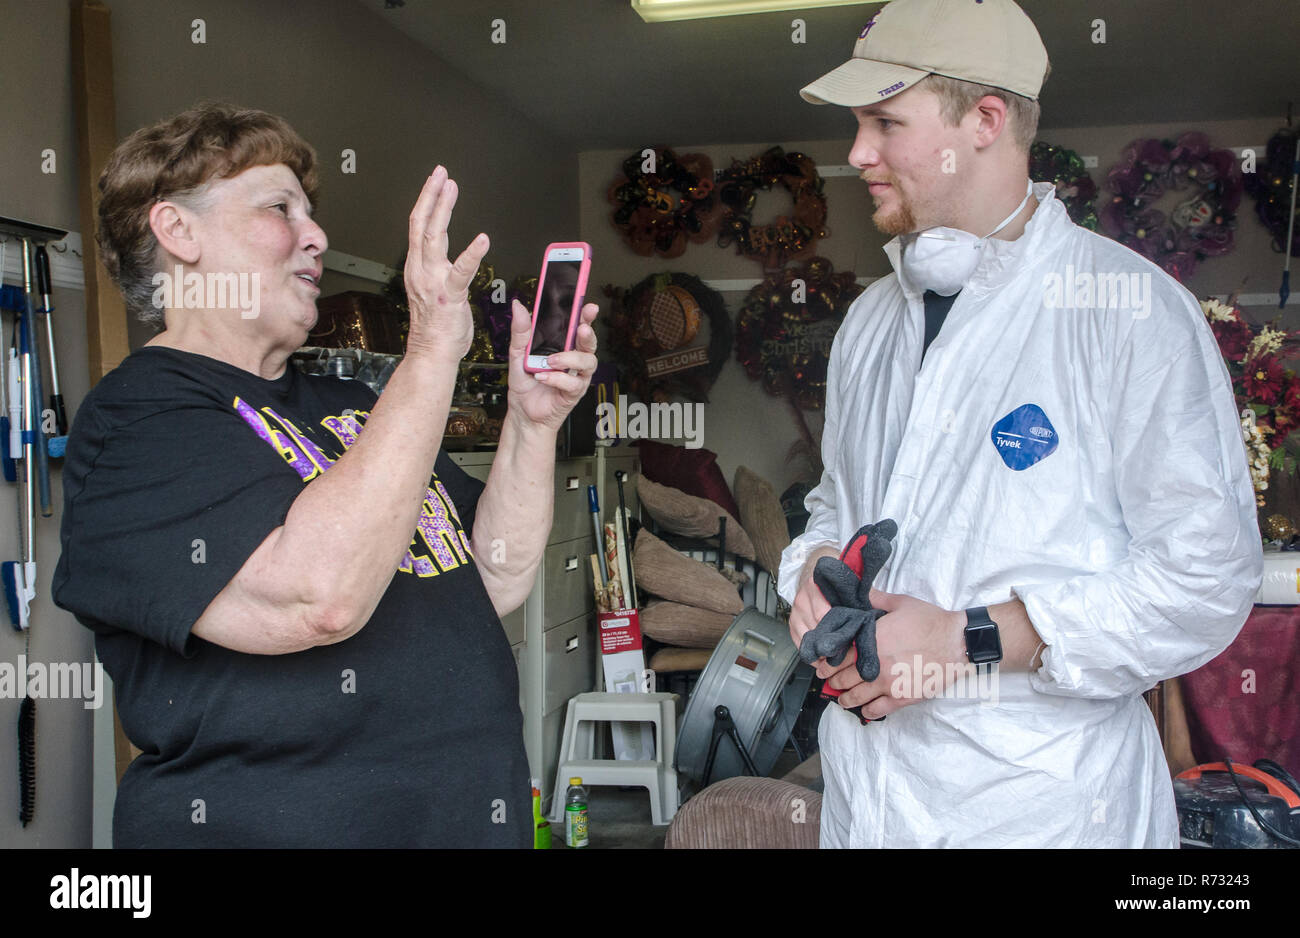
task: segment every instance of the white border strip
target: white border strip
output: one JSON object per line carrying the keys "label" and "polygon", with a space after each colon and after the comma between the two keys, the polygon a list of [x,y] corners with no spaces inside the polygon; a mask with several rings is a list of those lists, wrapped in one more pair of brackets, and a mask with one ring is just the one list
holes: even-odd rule
{"label": "white border strip", "polygon": [[326,269],[380,283],[386,283],[399,273],[398,271],[381,263],[334,250],[329,248],[323,255],[323,264]]}
{"label": "white border strip", "polygon": [[[79,232],[71,232],[61,241],[47,243],[47,253],[49,258],[51,276],[54,286],[80,290],[84,290],[84,272],[82,255],[82,238]],[[21,241],[11,236],[0,236],[9,238],[0,248],[4,254],[3,281],[5,285],[23,286]],[[52,244],[57,244],[62,248],[65,244],[68,250],[56,250]]]}

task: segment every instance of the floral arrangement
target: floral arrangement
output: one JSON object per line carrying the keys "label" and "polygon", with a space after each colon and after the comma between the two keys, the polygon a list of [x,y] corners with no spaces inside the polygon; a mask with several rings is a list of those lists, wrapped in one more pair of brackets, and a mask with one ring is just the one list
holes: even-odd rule
{"label": "floral arrangement", "polygon": [[1300,332],[1291,332],[1278,328],[1276,323],[1255,327],[1246,320],[1230,300],[1226,305],[1213,299],[1203,300],[1201,305],[1227,364],[1237,405],[1241,409],[1243,433],[1258,505],[1262,506],[1271,468],[1295,474],[1300,446],[1300,380],[1295,371],[1284,367],[1283,361],[1300,351]]}

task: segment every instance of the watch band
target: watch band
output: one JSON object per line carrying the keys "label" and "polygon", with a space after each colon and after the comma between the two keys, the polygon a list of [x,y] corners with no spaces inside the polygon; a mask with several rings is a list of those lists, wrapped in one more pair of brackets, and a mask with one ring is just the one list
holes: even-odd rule
{"label": "watch band", "polygon": [[978,668],[990,668],[1001,661],[1003,656],[998,625],[991,619],[985,606],[979,606],[966,609],[967,623],[964,630],[967,658]]}

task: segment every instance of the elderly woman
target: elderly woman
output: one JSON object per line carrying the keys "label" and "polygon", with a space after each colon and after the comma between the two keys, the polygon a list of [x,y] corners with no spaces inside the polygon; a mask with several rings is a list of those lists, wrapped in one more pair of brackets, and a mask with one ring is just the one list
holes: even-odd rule
{"label": "elderly woman", "polygon": [[[527,847],[533,836],[514,660],[498,617],[522,605],[534,578],[551,524],[555,436],[595,369],[594,305],[584,307],[575,350],[550,355],[551,373],[524,373],[529,314],[516,302],[510,351],[508,411],[487,485],[465,476],[440,447],[458,366],[474,335],[466,289],[489,245],[482,233],[452,262],[447,232],[458,189],[441,166],[427,179],[410,216],[405,280],[411,309],[407,352],[379,399],[362,383],[298,374],[288,361],[314,324],[326,235],[311,217],[317,184],[314,152],[282,119],[263,112],[209,104],[135,132],[119,146],[101,177],[99,253],[135,313],[164,329],[95,386],[77,413],[64,468],[63,552],[53,583],[55,600],[96,633],[97,652],[114,681],[123,728],[142,752],[121,779],[114,819],[114,846],[410,846]],[[257,291],[251,304],[237,294],[198,288],[240,276]]]}

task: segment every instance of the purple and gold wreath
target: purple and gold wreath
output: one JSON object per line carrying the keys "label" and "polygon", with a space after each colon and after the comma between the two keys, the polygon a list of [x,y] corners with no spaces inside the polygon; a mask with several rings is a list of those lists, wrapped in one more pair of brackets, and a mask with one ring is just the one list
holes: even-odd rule
{"label": "purple and gold wreath", "polygon": [[[1154,261],[1181,283],[1193,273],[1200,260],[1229,253],[1234,246],[1235,214],[1243,193],[1242,173],[1231,150],[1212,148],[1206,134],[1189,131],[1176,141],[1149,139],[1134,141],[1123,152],[1121,161],[1109,170],[1106,187],[1113,195],[1100,212],[1102,232]],[[1190,196],[1167,216],[1153,207],[1167,191],[1192,190]]]}

